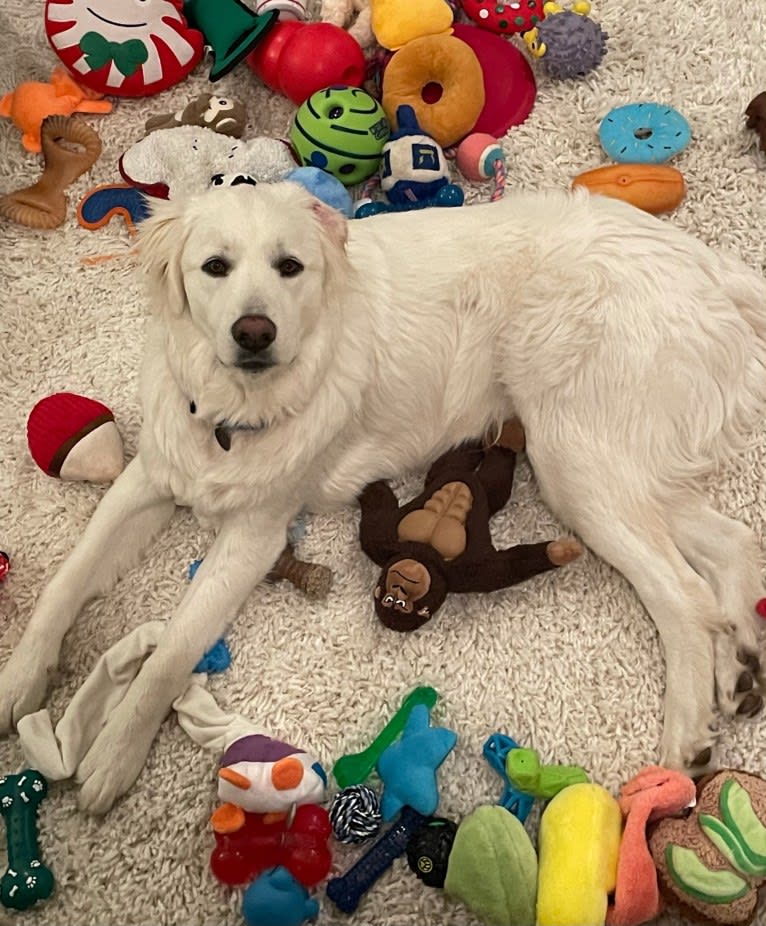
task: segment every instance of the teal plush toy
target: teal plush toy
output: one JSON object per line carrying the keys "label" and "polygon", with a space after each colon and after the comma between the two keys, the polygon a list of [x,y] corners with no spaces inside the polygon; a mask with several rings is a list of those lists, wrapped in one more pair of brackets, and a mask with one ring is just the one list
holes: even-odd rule
{"label": "teal plush toy", "polygon": [[385,786],[381,802],[382,819],[390,822],[404,806],[409,806],[424,816],[433,816],[438,806],[439,800],[436,776],[436,771],[457,742],[457,735],[449,729],[430,726],[429,708],[419,703],[413,708],[399,740],[387,748],[381,755],[377,765],[377,771]]}
{"label": "teal plush toy", "polygon": [[240,0],[185,0],[183,12],[190,26],[202,32],[206,43],[213,51],[214,62],[209,75],[210,82],[217,81],[239,64],[275,24],[279,16],[279,10],[271,10],[261,15],[255,13]]}

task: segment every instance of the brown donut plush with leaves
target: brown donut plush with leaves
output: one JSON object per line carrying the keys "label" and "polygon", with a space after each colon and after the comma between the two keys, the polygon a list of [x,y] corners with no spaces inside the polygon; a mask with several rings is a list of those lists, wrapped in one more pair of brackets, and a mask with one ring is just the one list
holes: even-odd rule
{"label": "brown donut plush with leaves", "polygon": [[686,818],[665,818],[651,832],[649,846],[658,874],[660,890],[666,901],[679,909],[683,916],[693,921],[724,926],[745,926],[755,920],[758,903],[758,892],[766,879],[766,781],[758,776],[729,768],[703,778],[697,785],[696,805]]}

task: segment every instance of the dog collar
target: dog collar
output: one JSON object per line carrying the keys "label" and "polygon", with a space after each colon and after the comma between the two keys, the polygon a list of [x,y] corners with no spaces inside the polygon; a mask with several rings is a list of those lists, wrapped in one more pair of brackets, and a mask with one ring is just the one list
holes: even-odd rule
{"label": "dog collar", "polygon": [[[249,431],[253,432],[262,430],[265,425],[230,425],[222,422],[214,426],[213,433],[216,440],[220,447],[225,451],[229,451],[231,447],[231,441],[233,433],[240,431]],[[195,415],[197,410],[196,404],[192,399],[189,404],[190,414]]]}

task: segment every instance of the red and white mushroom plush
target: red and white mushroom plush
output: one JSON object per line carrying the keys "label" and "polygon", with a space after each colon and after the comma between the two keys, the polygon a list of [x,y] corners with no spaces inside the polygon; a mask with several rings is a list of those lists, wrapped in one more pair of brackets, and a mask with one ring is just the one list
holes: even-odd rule
{"label": "red and white mushroom plush", "polygon": [[105,483],[113,481],[124,467],[123,444],[110,409],[98,401],[72,393],[56,393],[41,400],[33,408],[27,422],[27,439],[32,458],[47,475],[69,481],[82,481]]}
{"label": "red and white mushroom plush", "polygon": [[79,84],[106,95],[137,97],[153,94],[172,86],[185,78],[202,58],[204,39],[201,31],[190,28],[182,12],[183,0],[68,0],[46,0],[45,28],[49,43]]}
{"label": "red and white mushroom plush", "polygon": [[462,7],[466,15],[479,26],[490,31],[503,34],[521,34],[532,29],[545,19],[544,0],[462,0]]}

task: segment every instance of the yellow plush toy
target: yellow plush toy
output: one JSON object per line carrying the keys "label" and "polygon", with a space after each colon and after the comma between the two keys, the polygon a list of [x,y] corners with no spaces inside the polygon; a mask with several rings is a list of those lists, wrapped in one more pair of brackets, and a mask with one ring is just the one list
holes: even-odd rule
{"label": "yellow plush toy", "polygon": [[537,909],[537,926],[605,926],[608,895],[615,887],[622,823],[622,816],[618,802],[608,791],[595,783],[578,783],[565,788],[550,801],[542,815],[539,833],[539,855]]}
{"label": "yellow plush toy", "polygon": [[372,30],[379,44],[390,50],[397,50],[414,39],[427,35],[448,34],[452,33],[453,12],[450,6],[443,0],[370,0]]}

